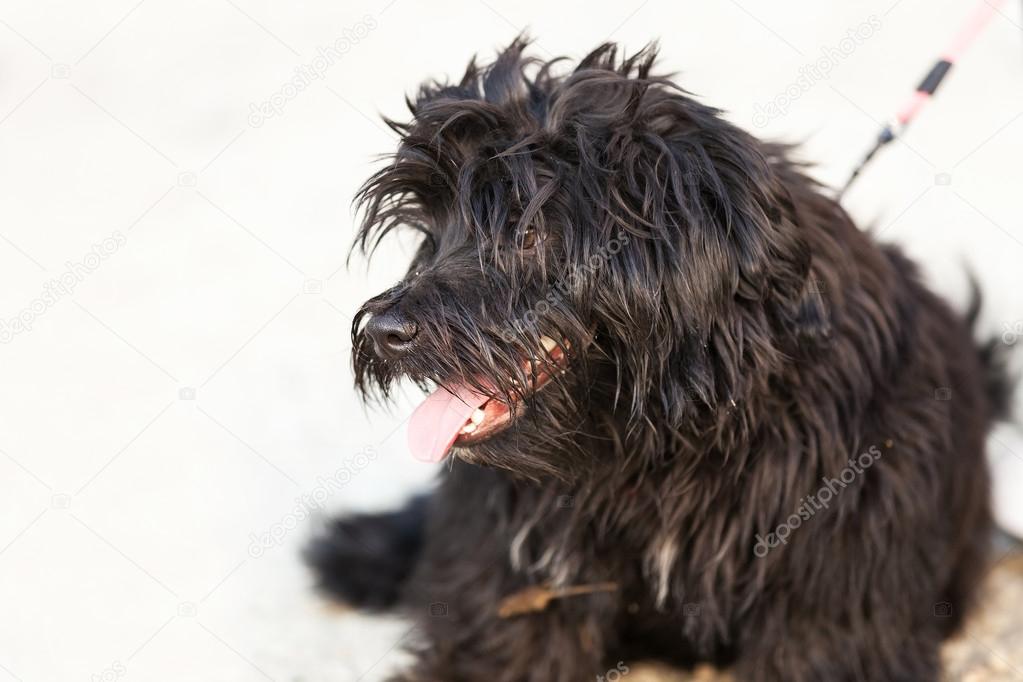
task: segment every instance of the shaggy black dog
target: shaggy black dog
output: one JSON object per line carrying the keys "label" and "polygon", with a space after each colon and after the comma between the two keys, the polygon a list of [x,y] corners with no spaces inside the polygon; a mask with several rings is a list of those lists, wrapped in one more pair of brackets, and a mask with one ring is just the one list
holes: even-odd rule
{"label": "shaggy black dog", "polygon": [[352,328],[357,387],[371,398],[385,397],[401,378],[437,390],[409,422],[411,449],[426,460],[453,453],[435,491],[398,513],[342,518],[308,553],[325,589],[357,607],[400,609],[418,619],[410,643],[416,660],[400,680],[505,682],[615,679],[639,659],[732,664],[740,680],[920,682],[939,679],[939,645],[968,608],[983,566],[990,525],[984,436],[1004,405],[1008,387],[990,348],[973,343],[969,322],[923,287],[912,264],[896,248],[879,246],[777,145],[759,142],[652,70],[653,50],[622,59],[611,44],[599,47],[572,69],[527,58],[520,39],[484,68],[472,63],[458,84],[427,83],[411,103],[411,122],[388,122],[402,137],[397,154],[360,191],[365,220],[357,243],[369,251],[392,228],[417,229],[423,239],[405,280],[363,305]]}

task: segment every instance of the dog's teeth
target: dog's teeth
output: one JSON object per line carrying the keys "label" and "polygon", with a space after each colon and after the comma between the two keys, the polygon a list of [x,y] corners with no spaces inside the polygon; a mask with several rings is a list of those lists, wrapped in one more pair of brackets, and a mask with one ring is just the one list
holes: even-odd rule
{"label": "dog's teeth", "polygon": [[541,336],[540,340],[545,350],[549,353],[559,346],[557,342],[551,338],[547,336]]}
{"label": "dog's teeth", "polygon": [[477,427],[473,422],[462,427],[461,432],[465,434],[470,434],[475,431]]}
{"label": "dog's teeth", "polygon": [[481,423],[485,417],[485,412],[481,409],[477,408],[472,414],[470,418],[473,424],[477,425]]}

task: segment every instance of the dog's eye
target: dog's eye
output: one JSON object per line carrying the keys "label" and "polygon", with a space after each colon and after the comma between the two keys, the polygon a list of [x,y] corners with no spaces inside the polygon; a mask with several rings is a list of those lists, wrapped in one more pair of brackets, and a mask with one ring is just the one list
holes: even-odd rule
{"label": "dog's eye", "polygon": [[520,248],[523,250],[532,250],[537,245],[539,238],[536,230],[531,227],[527,227],[522,234],[520,244]]}

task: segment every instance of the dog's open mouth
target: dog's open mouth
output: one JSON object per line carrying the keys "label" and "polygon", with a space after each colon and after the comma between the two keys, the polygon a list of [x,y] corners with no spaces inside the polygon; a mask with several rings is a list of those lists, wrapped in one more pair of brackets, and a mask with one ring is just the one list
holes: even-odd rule
{"label": "dog's open mouth", "polygon": [[[492,396],[480,393],[466,384],[450,384],[439,388],[414,411],[409,424],[409,445],[413,455],[420,460],[434,462],[442,460],[453,446],[469,446],[487,439],[507,428],[515,415],[522,409],[521,398],[507,403]],[[562,346],[549,337],[541,337],[545,358],[523,362],[524,374],[529,377],[529,384],[521,392],[522,397],[532,395],[551,380],[555,372],[564,367],[566,359]]]}

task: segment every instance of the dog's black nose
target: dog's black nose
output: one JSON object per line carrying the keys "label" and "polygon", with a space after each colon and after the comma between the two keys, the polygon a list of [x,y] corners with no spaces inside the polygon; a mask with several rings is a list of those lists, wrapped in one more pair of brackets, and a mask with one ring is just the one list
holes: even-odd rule
{"label": "dog's black nose", "polygon": [[384,312],[373,315],[367,324],[366,331],[373,341],[377,353],[387,358],[395,359],[406,353],[410,348],[418,332],[417,324],[395,309],[391,309]]}

